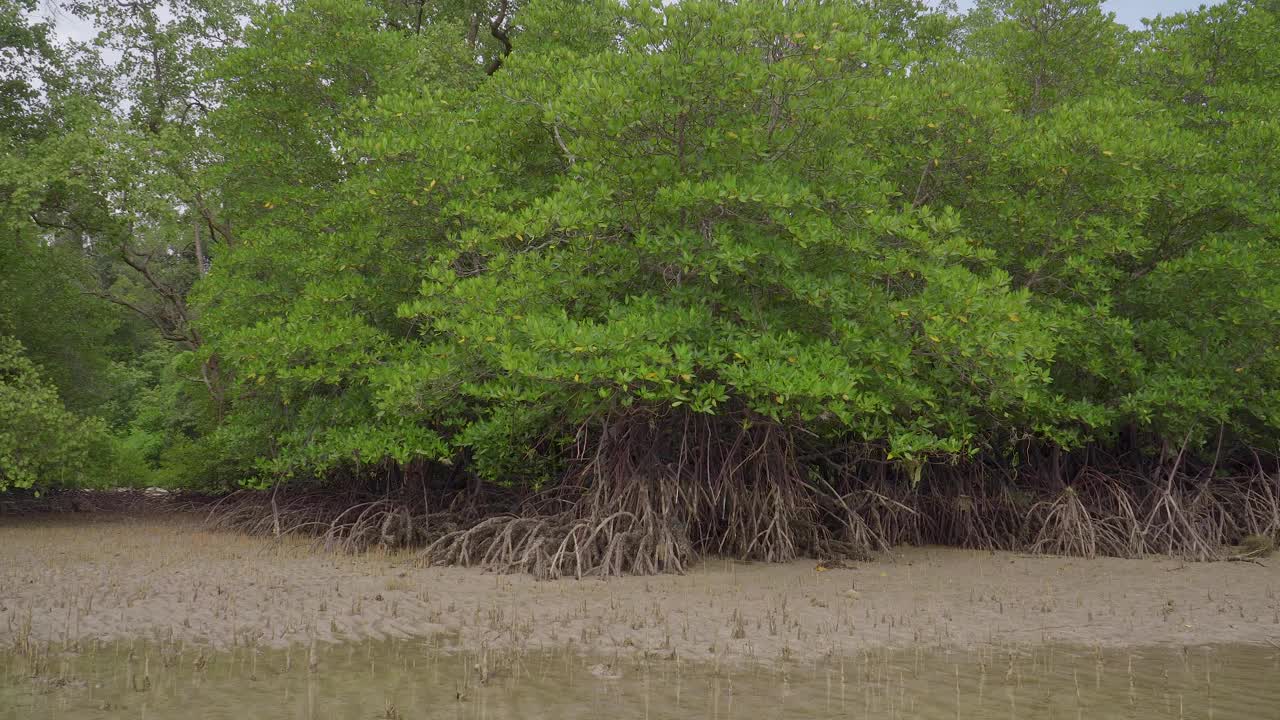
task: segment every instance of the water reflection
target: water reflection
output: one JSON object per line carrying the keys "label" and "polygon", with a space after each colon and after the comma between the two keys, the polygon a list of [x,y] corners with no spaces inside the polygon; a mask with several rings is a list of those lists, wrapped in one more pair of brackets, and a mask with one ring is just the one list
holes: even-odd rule
{"label": "water reflection", "polygon": [[1280,716],[1280,651],[1268,647],[1234,646],[1108,650],[1058,646],[996,648],[966,653],[922,650],[876,650],[812,664],[735,666],[684,662],[670,656],[638,658],[585,657],[568,651],[458,651],[438,640],[373,642],[281,650],[242,648],[222,653],[160,642],[107,643],[0,656],[0,718],[298,718],[302,719],[437,718],[473,719],[504,718],[903,718],[1264,718]]}

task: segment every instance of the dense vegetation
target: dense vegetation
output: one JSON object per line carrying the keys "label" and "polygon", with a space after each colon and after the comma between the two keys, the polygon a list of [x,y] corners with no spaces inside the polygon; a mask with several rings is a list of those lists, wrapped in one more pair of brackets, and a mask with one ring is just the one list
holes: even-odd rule
{"label": "dense vegetation", "polygon": [[912,0],[803,3],[429,0],[68,4],[103,31],[96,45],[57,44],[30,0],[6,0],[0,125],[0,488],[142,483],[208,490],[257,487],[224,503],[224,522],[272,532],[305,529],[347,548],[373,542],[426,544],[428,560],[527,569],[544,575],[677,570],[703,552],[766,559],[862,552],[905,540],[1120,556],[1169,551],[1208,559],[1248,534],[1280,535],[1280,155],[1280,6],[1273,0],[1237,0],[1125,29],[1091,0],[983,0],[965,15]]}

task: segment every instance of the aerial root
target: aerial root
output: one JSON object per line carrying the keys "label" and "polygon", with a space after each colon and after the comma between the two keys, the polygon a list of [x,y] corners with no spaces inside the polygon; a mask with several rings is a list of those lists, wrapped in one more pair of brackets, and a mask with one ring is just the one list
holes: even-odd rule
{"label": "aerial root", "polygon": [[423,564],[475,566],[499,572],[524,572],[545,579],[632,574],[680,573],[705,556],[781,563],[806,556],[823,560],[866,557],[901,544],[931,544],[1088,557],[1175,556],[1193,560],[1223,559],[1248,553],[1239,549],[1246,543],[1280,539],[1280,477],[1261,471],[1229,477],[1182,473],[1176,464],[1153,477],[1128,470],[1085,467],[1072,474],[990,473],[981,466],[929,468],[914,481],[887,463],[863,457],[816,463],[797,459],[795,437],[775,425],[725,422],[696,416],[656,417],[623,413],[581,433],[571,471],[536,493],[504,491],[491,485],[446,491],[408,490],[364,495],[332,490],[245,492],[223,498],[206,510],[212,526],[268,536],[305,535],[327,551],[354,552],[375,548],[419,548]]}
{"label": "aerial root", "polygon": [[791,437],[773,426],[739,427],[729,433],[709,420],[683,417],[673,430],[663,430],[647,416],[625,415],[607,422],[591,442],[584,427],[576,471],[550,493],[528,499],[517,512],[483,520],[471,527],[446,534],[428,545],[422,553],[424,563],[478,565],[504,572],[528,572],[543,578],[682,572],[697,558],[708,555],[767,561],[787,561],[803,556],[860,556],[889,546],[880,529],[885,519],[877,516],[872,523],[828,482],[809,478],[795,460]]}
{"label": "aerial root", "polygon": [[240,491],[201,506],[207,525],[213,528],[274,537],[297,536],[312,537],[317,550],[346,553],[360,552],[373,548],[390,549],[420,547],[436,538],[473,522],[475,518],[487,515],[505,500],[500,493],[444,492],[429,493],[426,489],[405,487],[378,494],[331,488],[304,490]]}
{"label": "aerial root", "polygon": [[1030,547],[1031,552],[1094,558],[1099,555],[1125,557],[1143,554],[1144,546],[1132,497],[1115,479],[1091,469],[1083,470],[1072,484],[1064,486],[1052,497],[1038,502],[1029,510],[1028,525],[1038,529]]}

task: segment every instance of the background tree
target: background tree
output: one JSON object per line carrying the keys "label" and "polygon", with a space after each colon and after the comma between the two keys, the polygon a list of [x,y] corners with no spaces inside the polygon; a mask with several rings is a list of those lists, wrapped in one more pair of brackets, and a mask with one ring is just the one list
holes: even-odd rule
{"label": "background tree", "polygon": [[[373,542],[426,542],[430,559],[528,569],[544,575],[677,569],[701,552],[769,559],[864,550],[902,540],[1124,555],[1176,551],[1203,558],[1247,532],[1280,533],[1273,455],[1280,391],[1275,118],[1280,102],[1275,4],[1237,0],[1125,30],[1093,0],[990,0],[964,15],[909,0],[815,3],[320,0],[251,6],[212,0],[191,4],[75,5],[123,55],[111,65],[91,46],[57,46],[21,12],[6,20],[43,84],[9,78],[4,168],[5,286],[20,299],[0,314],[0,328],[59,390],[63,411],[102,418],[118,456],[141,460],[142,474],[187,486],[292,484],[326,492],[297,522],[327,517],[344,547]],[[40,296],[85,322],[39,323]],[[352,503],[364,503],[360,522],[339,521]]]}

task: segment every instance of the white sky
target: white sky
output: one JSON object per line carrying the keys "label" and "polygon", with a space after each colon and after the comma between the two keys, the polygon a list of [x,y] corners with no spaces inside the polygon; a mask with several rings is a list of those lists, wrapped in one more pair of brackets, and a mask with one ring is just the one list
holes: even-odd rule
{"label": "white sky", "polygon": [[78,41],[86,41],[91,40],[95,33],[92,25],[67,13],[59,11],[52,7],[52,3],[46,3],[41,14],[47,17],[53,15],[56,21],[55,26],[58,34],[63,37]]}
{"label": "white sky", "polygon": [[1215,3],[1198,0],[1109,0],[1103,4],[1107,10],[1115,13],[1118,21],[1136,29],[1141,27],[1141,20],[1159,15],[1166,16],[1200,7],[1202,5],[1210,5]]}
{"label": "white sky", "polygon": [[[1207,1],[1203,0],[1104,0],[1103,5],[1104,9],[1115,13],[1118,21],[1134,29],[1142,28],[1142,18],[1152,18],[1158,15],[1166,16],[1196,8],[1202,5],[1211,5],[1220,0]],[[958,0],[959,7],[963,11],[973,6],[973,0]]]}

